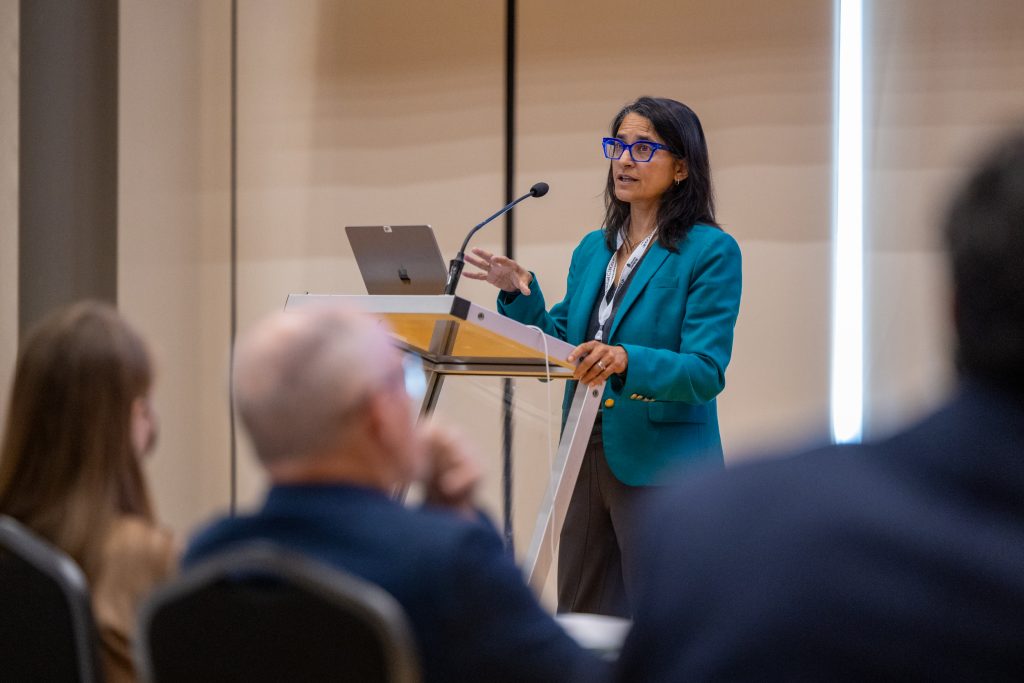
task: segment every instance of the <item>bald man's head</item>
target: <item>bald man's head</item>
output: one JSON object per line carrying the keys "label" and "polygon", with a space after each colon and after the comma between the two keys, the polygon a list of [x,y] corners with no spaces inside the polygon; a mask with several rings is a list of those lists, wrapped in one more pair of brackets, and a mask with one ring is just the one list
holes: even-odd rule
{"label": "bald man's head", "polygon": [[359,312],[331,307],[313,307],[275,314],[264,320],[240,340],[236,353],[234,387],[239,413],[250,435],[259,458],[267,466],[309,457],[341,446],[362,404],[390,378],[401,372],[400,355],[376,321]]}

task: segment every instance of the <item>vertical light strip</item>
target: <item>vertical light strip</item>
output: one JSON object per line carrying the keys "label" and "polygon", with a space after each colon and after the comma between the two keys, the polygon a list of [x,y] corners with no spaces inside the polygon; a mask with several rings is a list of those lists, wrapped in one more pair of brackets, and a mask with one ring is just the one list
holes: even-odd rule
{"label": "vertical light strip", "polygon": [[863,0],[837,0],[837,32],[835,127],[835,144],[833,248],[832,354],[831,363],[831,424],[833,440],[838,443],[857,442],[861,440],[863,417],[863,89]]}

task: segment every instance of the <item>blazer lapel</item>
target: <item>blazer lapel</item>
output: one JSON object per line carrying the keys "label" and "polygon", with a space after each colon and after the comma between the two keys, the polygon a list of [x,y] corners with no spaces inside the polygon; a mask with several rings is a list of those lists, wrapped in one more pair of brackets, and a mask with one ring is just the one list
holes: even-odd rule
{"label": "blazer lapel", "polygon": [[636,271],[629,285],[617,310],[605,342],[610,344],[621,321],[641,292],[669,255],[668,251],[655,241],[649,248],[648,252],[644,257]]}
{"label": "blazer lapel", "polygon": [[586,340],[585,336],[592,312],[603,286],[607,265],[612,253],[602,241],[602,247],[594,257],[590,259],[581,281],[578,294],[574,296],[567,323],[567,336],[570,343],[581,343]]}

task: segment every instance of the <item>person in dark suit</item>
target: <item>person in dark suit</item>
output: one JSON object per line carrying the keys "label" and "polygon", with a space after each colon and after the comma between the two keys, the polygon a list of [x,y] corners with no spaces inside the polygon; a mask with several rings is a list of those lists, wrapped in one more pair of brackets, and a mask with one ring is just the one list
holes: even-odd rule
{"label": "person in dark suit", "polygon": [[[406,391],[402,356],[376,322],[354,311],[324,308],[280,313],[259,324],[239,345],[235,370],[235,390],[239,412],[272,485],[263,507],[253,514],[221,519],[192,539],[183,562],[186,567],[233,546],[258,539],[276,543],[381,586],[400,602],[411,622],[425,681],[543,681],[598,680],[606,673],[604,663],[581,649],[536,602],[492,526],[472,504],[479,470],[456,435],[437,427],[415,428],[413,407]],[[424,482],[427,504],[417,509],[405,508],[390,493],[418,479]]]}
{"label": "person in dark suit", "polygon": [[954,282],[953,302],[961,383],[947,405],[907,430],[873,444],[827,447],[791,458],[745,466],[683,482],[654,505],[643,543],[644,581],[634,624],[618,664],[618,681],[799,680],[1019,680],[1024,677],[1024,131],[1003,142],[979,168],[956,198],[944,226]]}

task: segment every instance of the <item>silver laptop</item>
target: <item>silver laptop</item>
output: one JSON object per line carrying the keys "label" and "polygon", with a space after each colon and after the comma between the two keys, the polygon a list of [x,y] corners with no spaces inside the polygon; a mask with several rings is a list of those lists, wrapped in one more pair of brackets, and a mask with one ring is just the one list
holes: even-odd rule
{"label": "silver laptop", "polygon": [[443,294],[447,278],[447,269],[430,225],[378,225],[374,226],[346,226],[345,230],[369,295],[436,295]]}

